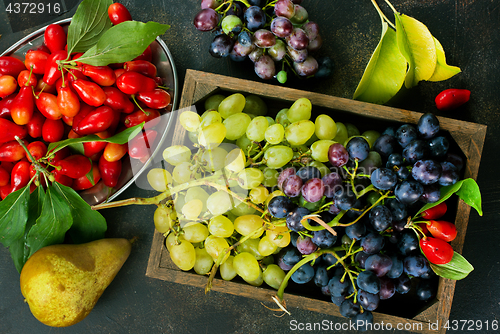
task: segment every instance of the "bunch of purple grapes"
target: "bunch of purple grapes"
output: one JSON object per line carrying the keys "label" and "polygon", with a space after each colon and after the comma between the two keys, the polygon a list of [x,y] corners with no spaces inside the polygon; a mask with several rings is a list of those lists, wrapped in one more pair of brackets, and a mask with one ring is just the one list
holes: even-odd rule
{"label": "bunch of purple grapes", "polygon": [[[419,308],[436,296],[438,279],[425,256],[420,252],[419,239],[413,230],[405,228],[409,217],[413,216],[423,204],[439,200],[441,187],[452,185],[457,181],[464,162],[459,155],[449,152],[449,143],[446,135],[440,132],[438,119],[433,114],[423,114],[417,125],[403,124],[397,128],[389,127],[370,145],[366,137],[353,132],[345,146],[339,143],[332,144],[328,150],[329,173],[322,176],[320,170],[312,166],[283,168],[278,177],[277,186],[285,195],[272,198],[268,204],[268,211],[275,218],[284,219],[292,234],[292,243],[278,253],[277,263],[284,271],[295,270],[290,278],[295,284],[316,286],[338,306],[342,315],[360,324],[373,323],[372,311],[387,303],[397,295],[409,295]],[[312,227],[320,227],[315,219],[310,219],[315,215],[328,224],[336,220],[337,224],[332,224],[335,234],[321,228],[305,229],[304,220]],[[315,255],[319,256],[297,268],[297,263],[305,257]],[[372,191],[362,192],[371,187]]]}
{"label": "bunch of purple grapes", "polygon": [[249,6],[238,0],[202,0],[201,9],[194,18],[194,26],[201,31],[211,31],[215,33],[214,38],[209,47],[209,53],[216,58],[229,57],[232,61],[240,62],[248,58],[253,62],[256,74],[263,79],[277,78],[280,83],[286,83],[289,70],[300,77],[328,77],[332,71],[332,63],[330,57],[321,57],[317,59],[310,54],[318,50],[322,45],[322,39],[317,22],[309,21],[308,12],[301,4],[303,0],[250,0],[246,1]]}

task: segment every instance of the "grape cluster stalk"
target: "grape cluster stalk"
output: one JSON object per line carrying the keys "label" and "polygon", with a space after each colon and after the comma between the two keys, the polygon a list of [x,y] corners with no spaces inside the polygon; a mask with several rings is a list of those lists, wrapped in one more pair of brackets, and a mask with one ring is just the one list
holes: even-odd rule
{"label": "grape cluster stalk", "polygon": [[201,9],[195,16],[193,22],[196,29],[203,32],[214,32],[214,37],[209,48],[209,52],[213,57],[220,58],[229,57],[232,61],[241,62],[248,58],[253,63],[256,74],[262,79],[268,80],[275,78],[281,83],[285,83],[290,72],[302,78],[322,78],[330,76],[333,68],[331,59],[327,56],[317,57],[312,55],[321,48],[323,43],[318,24],[310,20],[308,12],[301,4],[303,0],[201,0]]}
{"label": "grape cluster stalk", "polygon": [[422,304],[433,299],[437,290],[437,277],[426,254],[421,252],[419,241],[431,239],[427,234],[446,224],[433,222],[426,230],[426,216],[419,216],[419,222],[411,218],[424,204],[439,201],[439,188],[457,183],[463,163],[461,156],[450,151],[447,134],[440,130],[438,119],[430,113],[422,115],[418,123],[361,132],[354,124],[334,121],[330,115],[320,114],[313,119],[311,100],[300,97],[287,108],[272,111],[260,96],[234,93],[230,95],[213,94],[204,101],[205,111],[201,114],[186,109],[177,118],[187,133],[185,141],[168,147],[163,152],[165,168],[151,168],[147,175],[150,186],[161,194],[150,198],[134,198],[97,205],[94,209],[136,204],[158,205],[153,216],[156,230],[165,235],[165,244],[173,263],[182,270],[208,276],[207,292],[217,274],[224,280],[240,279],[254,286],[265,284],[277,290],[275,301],[287,312],[282,295],[286,287],[306,285],[317,286],[319,294],[339,307],[342,316],[373,323],[372,312],[396,294],[405,295],[412,289]]}

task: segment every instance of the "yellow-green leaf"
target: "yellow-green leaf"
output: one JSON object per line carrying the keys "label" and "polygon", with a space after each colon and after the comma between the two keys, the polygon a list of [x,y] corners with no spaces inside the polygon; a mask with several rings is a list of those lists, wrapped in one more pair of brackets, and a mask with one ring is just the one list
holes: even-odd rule
{"label": "yellow-green leaf", "polygon": [[432,81],[439,81],[446,80],[461,72],[460,68],[455,66],[451,66],[446,63],[446,59],[444,50],[440,42],[434,37],[433,38],[435,43],[437,55],[437,64],[434,72],[432,76],[427,80]]}
{"label": "yellow-green leaf", "polygon": [[382,32],[380,41],[375,50],[367,66],[354,94],[353,99],[372,103],[383,104],[390,100],[400,89],[404,81],[406,74],[407,64],[405,59],[399,51],[396,38],[396,33],[393,29],[389,29],[387,22],[382,22]]}
{"label": "yellow-green leaf", "polygon": [[428,80],[433,75],[437,62],[437,57],[436,48],[433,37],[427,27],[419,21],[413,18],[403,14],[395,13],[396,28],[397,40],[400,51],[406,59],[409,65],[407,74],[405,80],[405,87],[410,88],[416,85],[422,80]]}

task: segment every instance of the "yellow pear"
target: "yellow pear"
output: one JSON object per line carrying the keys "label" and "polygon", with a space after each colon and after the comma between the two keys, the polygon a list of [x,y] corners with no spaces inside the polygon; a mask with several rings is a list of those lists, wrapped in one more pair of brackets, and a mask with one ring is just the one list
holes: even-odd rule
{"label": "yellow pear", "polygon": [[114,278],[130,254],[131,248],[131,241],[119,238],[109,238],[78,245],[68,244],[61,244],[44,247],[33,254],[25,264],[21,272],[20,279],[21,292],[29,306],[32,313],[39,321],[49,326],[58,327],[70,326],[79,322],[89,314],[104,291]]}

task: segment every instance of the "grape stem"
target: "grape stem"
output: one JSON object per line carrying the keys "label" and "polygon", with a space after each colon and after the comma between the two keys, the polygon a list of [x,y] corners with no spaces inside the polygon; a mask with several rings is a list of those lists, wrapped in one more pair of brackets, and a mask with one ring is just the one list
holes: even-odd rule
{"label": "grape stem", "polygon": [[368,212],[380,202],[389,196],[390,192],[389,190],[388,192],[384,194],[374,203],[358,217],[353,221],[347,224],[338,224],[337,226],[347,227],[348,226],[353,225],[356,223]]}

